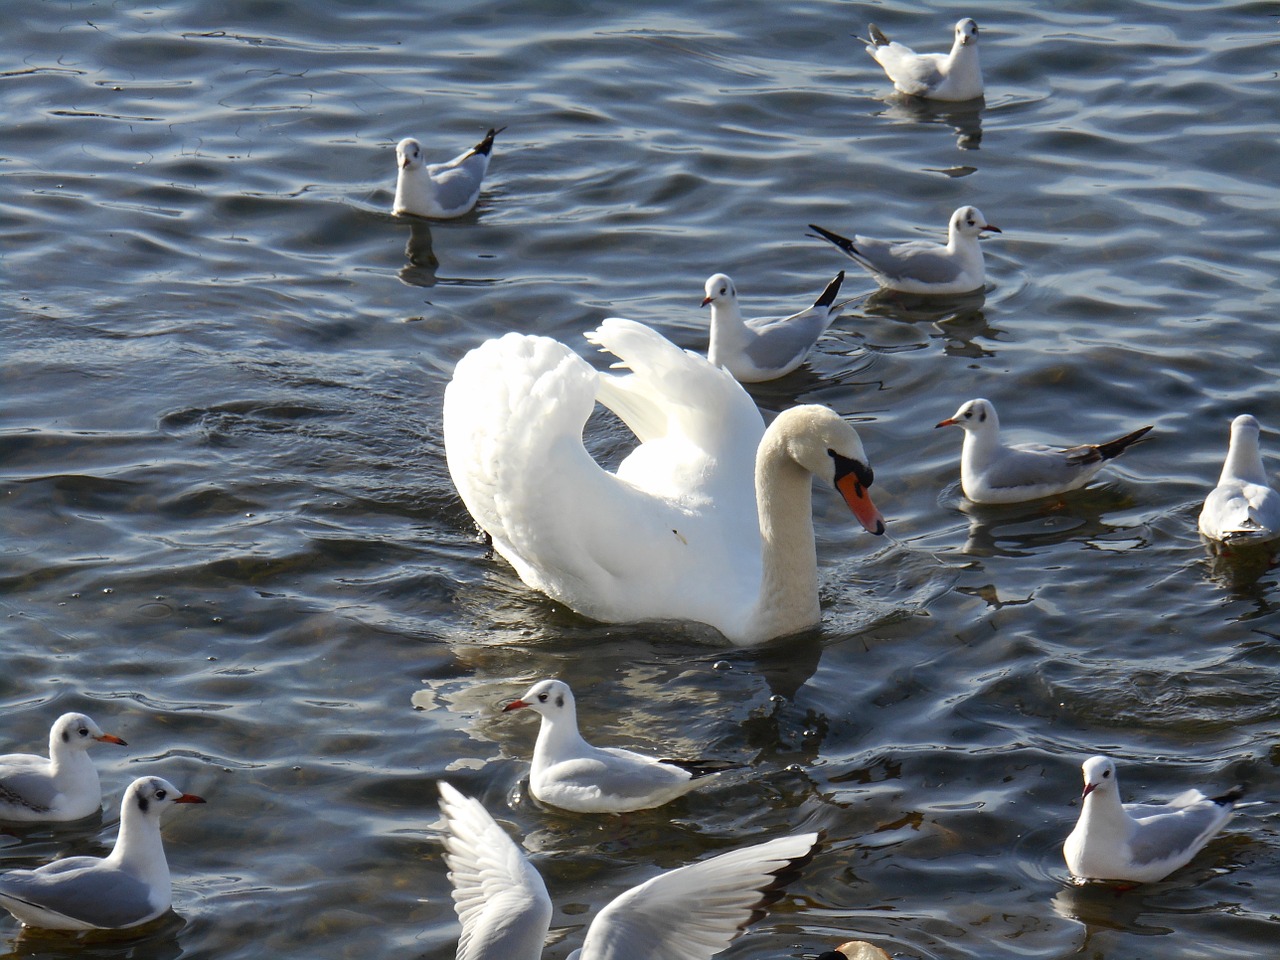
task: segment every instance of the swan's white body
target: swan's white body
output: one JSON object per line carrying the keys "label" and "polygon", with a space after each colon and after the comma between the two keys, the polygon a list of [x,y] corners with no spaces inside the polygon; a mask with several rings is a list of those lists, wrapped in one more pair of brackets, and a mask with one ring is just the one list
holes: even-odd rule
{"label": "swan's white body", "polygon": [[1231,817],[1242,790],[1238,788],[1214,799],[1193,788],[1183,792],[1165,804],[1126,804],[1121,801],[1114,761],[1106,757],[1095,755],[1082,764],[1085,784],[1079,821],[1064,843],[1064,858],[1072,875],[1082,879],[1146,882],[1156,882],[1190,861]]}
{"label": "swan's white body", "polygon": [[955,24],[953,45],[948,54],[919,54],[902,44],[888,39],[874,24],[870,25],[871,40],[867,43],[867,51],[881,66],[899,92],[924,98],[947,101],[965,101],[983,96],[983,84],[978,45],[979,30],[975,21],[966,17]]}
{"label": "swan's white body", "polygon": [[[593,619],[609,622],[684,620],[710,624],[735,644],[751,644],[811,627],[819,621],[810,473],[836,483],[867,529],[880,534],[884,523],[864,492],[872,477],[855,430],[824,406],[797,407],[779,416],[767,433],[755,404],[729,373],[676,346],[642,324],[613,317],[587,336],[632,371],[622,376],[599,373],[564,345],[547,338],[513,334],[488,341],[459,361],[444,400],[444,437],[450,474],[468,510],[525,583]],[[583,446],[582,431],[597,400],[619,416],[641,442],[613,473],[600,468]]]}
{"label": "swan's white body", "polygon": [[621,748],[593,746],[582,737],[578,729],[575,700],[570,685],[556,678],[536,682],[527,692],[504,707],[504,713],[527,708],[542,716],[530,772],[530,790],[537,800],[560,808],[582,813],[622,813],[660,806],[707,782],[707,777],[726,768],[727,764],[703,761],[661,760]]}
{"label": "swan's white body", "polygon": [[26,754],[9,754],[0,756],[0,822],[56,822],[76,820],[101,812],[101,789],[97,770],[87,751],[94,743],[105,742],[126,745],[120,738],[103,732],[92,719],[80,713],[68,713],[59,717],[51,727],[49,738],[49,758]]}
{"label": "swan's white body", "polygon": [[1247,414],[1235,417],[1231,426],[1229,448],[1217,486],[1207,497],[1198,520],[1198,528],[1206,538],[1232,544],[1267,542],[1280,536],[1280,493],[1271,487],[1263,465],[1259,441],[1261,427],[1255,418]]}
{"label": "swan's white body", "polygon": [[[729,945],[763,910],[811,857],[819,836],[810,833],[763,842],[660,874],[620,894],[595,915],[588,928],[582,948],[573,952],[568,960],[706,960]],[[462,932],[456,953],[457,960],[540,960],[552,915],[552,905],[541,877],[517,845],[477,801],[440,782],[441,812],[446,822],[445,857]]]}
{"label": "swan's white body", "polygon": [[494,138],[503,128],[490,130],[484,139],[472,148],[449,161],[436,164],[427,164],[420,142],[409,137],[397,144],[397,182],[392,214],[408,214],[439,219],[456,218],[469,212],[476,204],[490,161]]}
{"label": "swan's white body", "polygon": [[160,916],[171,908],[171,881],[160,833],[160,818],[170,804],[204,803],[203,798],[183,793],[161,777],[145,777],[135,780],[122,796],[119,834],[111,854],[104,858],[77,856],[57,860],[33,870],[12,870],[0,876],[0,905],[26,925],[45,929],[68,930],[120,929],[139,925]]}

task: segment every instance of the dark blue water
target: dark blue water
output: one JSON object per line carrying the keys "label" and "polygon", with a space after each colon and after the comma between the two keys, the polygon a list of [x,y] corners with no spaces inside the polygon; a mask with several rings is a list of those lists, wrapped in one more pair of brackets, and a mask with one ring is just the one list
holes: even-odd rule
{"label": "dark blue water", "polygon": [[[133,776],[156,772],[210,801],[166,823],[176,915],[125,938],[32,935],[0,919],[0,957],[452,957],[457,934],[440,844],[434,782],[445,776],[512,826],[549,883],[563,958],[603,903],[656,871],[772,835],[823,828],[827,845],[789,895],[727,957],[800,956],[856,936],[906,958],[1146,960],[1265,956],[1277,939],[1280,851],[1269,805],[1246,810],[1194,862],[1164,882],[1121,894],[1069,885],[1059,849],[1077,814],[1081,760],[1098,751],[1116,756],[1128,800],[1247,782],[1262,800],[1280,792],[1280,625],[1271,557],[1210,557],[1194,530],[1200,502],[1217,477],[1233,415],[1258,416],[1270,470],[1280,449],[1276,139],[1276,3],[762,4],[219,2],[8,2],[0,170],[0,485],[1,749],[36,749],[57,713],[80,708],[131,745],[98,751],[107,800],[104,822],[0,835],[0,870],[110,848],[119,793]],[[570,342],[611,314],[650,323],[687,348],[705,348],[704,278],[730,273],[749,315],[792,312],[846,265],[850,296],[874,286],[804,227],[940,240],[952,209],[974,203],[1005,232],[986,241],[987,298],[925,306],[878,295],[854,302],[799,372],[752,390],[765,409],[823,401],[859,424],[891,536],[863,536],[832,497],[815,497],[825,622],[813,636],[743,652],[646,629],[594,625],[533,594],[480,543],[444,469],[439,404],[454,363],[470,347],[513,328]],[[554,674],[577,687],[583,726],[597,742],[738,761],[747,769],[667,807],[622,819],[565,816],[529,804],[521,788],[536,727],[498,709],[537,678]],[[958,492],[959,433],[931,428],[975,395],[994,400],[1013,439],[1102,440],[1147,422],[1157,428],[1091,487],[1060,502],[975,509]],[[918,49],[943,49],[959,16],[980,21],[988,91],[982,108],[902,103],[854,38],[871,21]],[[473,215],[429,226],[390,218],[396,141],[410,135],[443,160],[503,124],[485,193]],[[593,450],[615,453],[624,437],[605,421],[588,431]]]}

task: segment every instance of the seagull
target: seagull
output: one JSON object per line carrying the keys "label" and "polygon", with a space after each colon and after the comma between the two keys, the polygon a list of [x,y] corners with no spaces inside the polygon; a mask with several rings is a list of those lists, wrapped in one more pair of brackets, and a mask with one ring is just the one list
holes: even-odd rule
{"label": "seagull", "polygon": [[77,820],[101,812],[101,790],[97,771],[87,752],[94,743],[99,742],[127,745],[121,738],[103,732],[93,720],[81,713],[65,713],[53,723],[49,737],[49,760],[36,755],[20,754],[0,755],[0,822],[57,822]]}
{"label": "seagull", "polygon": [[918,54],[902,44],[889,40],[875,24],[869,24],[870,42],[865,41],[868,53],[879,63],[894,84],[895,89],[905,94],[942,101],[965,101],[983,96],[983,85],[978,46],[979,27],[973,19],[965,18],[957,22],[954,29],[954,42],[949,54]]}
{"label": "seagull", "polygon": [[474,147],[446,163],[427,164],[418,140],[407,138],[400,141],[396,148],[398,173],[396,190],[392,213],[396,215],[409,214],[438,219],[456,218],[470,211],[476,203],[490,160],[494,137],[507,128],[489,129],[485,138]]}
{"label": "seagull", "polygon": [[724,367],[740,382],[748,383],[768,381],[788,374],[802,363],[811,347],[838,315],[842,306],[834,303],[845,274],[842,270],[827,286],[811,307],[786,318],[762,318],[744,319],[741,314],[733,281],[725,274],[715,274],[706,280],[702,306],[712,305],[708,360],[714,365]]}
{"label": "seagull", "polygon": [[[724,949],[773,902],[813,854],[819,835],[810,832],[746,847],[658,875],[614,898],[590,923],[582,947],[571,954],[568,960],[652,960],[658,958],[705,960]],[[552,906],[543,881],[517,845],[478,802],[441,781],[441,812],[446,822],[445,855],[457,913],[463,928],[455,959],[539,960],[550,925]]]}
{"label": "seagull", "polygon": [[667,803],[701,785],[704,778],[735,765],[717,761],[657,760],[622,748],[597,748],[584,740],[578,730],[574,696],[568,684],[558,679],[545,679],[533,685],[523,696],[504,706],[504,713],[527,708],[542,716],[532,762],[530,789],[537,800],[567,810],[583,813],[619,813],[652,808]]}
{"label": "seagull", "polygon": [[1198,522],[1199,531],[1207,538],[1231,544],[1261,543],[1280,536],[1280,494],[1270,486],[1263,464],[1259,446],[1260,424],[1253,416],[1245,414],[1236,417],[1231,424],[1229,448],[1218,483],[1205,500]]}
{"label": "seagull", "polygon": [[1195,789],[1185,791],[1165,804],[1122,804],[1113,759],[1095,755],[1083,763],[1084,785],[1079,821],[1063,845],[1064,858],[1072,875],[1080,879],[1143,882],[1157,882],[1188,862],[1226,824],[1244,791],[1240,786],[1212,799]]}
{"label": "seagull", "polygon": [[813,224],[808,224],[820,237],[829,241],[870,273],[882,288],[910,294],[951,295],[981,290],[985,284],[985,268],[979,237],[983,231],[1002,233],[999,228],[988,223],[980,210],[971,205],[956,210],[950,218],[947,245],[925,240],[893,242],[856,235],[852,240]]}
{"label": "seagull", "polygon": [[1083,486],[1101,469],[1105,462],[1116,457],[1152,429],[1150,424],[1118,438],[1099,444],[1086,444],[1065,448],[1037,444],[1002,445],[999,436],[999,421],[993,403],[981,398],[965,402],[952,417],[938,422],[935,427],[960,426],[965,432],[961,463],[961,485],[965,496],[975,503],[1017,503],[1060,494]]}
{"label": "seagull", "polygon": [[140,925],[165,913],[171,906],[171,882],[160,833],[160,816],[172,804],[204,803],[203,798],[182,792],[162,778],[152,776],[135,779],[122,797],[119,835],[111,854],[104,858],[81,856],[64,858],[32,870],[14,870],[0,875],[0,904],[26,926],[62,930],[120,929]]}

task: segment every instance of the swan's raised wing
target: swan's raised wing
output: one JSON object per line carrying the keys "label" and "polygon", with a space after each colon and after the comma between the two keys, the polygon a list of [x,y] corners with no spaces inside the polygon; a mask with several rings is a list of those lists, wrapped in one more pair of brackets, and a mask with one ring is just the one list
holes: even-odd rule
{"label": "swan's raised wing", "polygon": [[552,914],[552,905],[541,878],[524,853],[478,802],[442,781],[439,785],[441,797],[440,808],[446,822],[445,854],[457,913],[463,927],[456,954],[457,960],[484,960],[501,957],[505,960],[540,960]]}
{"label": "swan's raised wing", "polygon": [[800,867],[810,859],[819,837],[815,833],[779,839],[738,850],[662,874],[624,893],[610,903],[591,923],[577,960],[707,960],[734,940],[749,924],[763,917],[766,907],[780,897],[782,888],[797,876]]}

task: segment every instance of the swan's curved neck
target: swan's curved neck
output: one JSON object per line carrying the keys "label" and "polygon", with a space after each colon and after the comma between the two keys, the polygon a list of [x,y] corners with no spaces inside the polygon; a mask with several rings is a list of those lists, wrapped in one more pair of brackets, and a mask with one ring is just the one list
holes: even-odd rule
{"label": "swan's curved neck", "polygon": [[812,627],[820,621],[817,562],[812,512],[812,474],[793,459],[786,450],[784,437],[767,432],[758,452],[755,479],[762,547],[762,584],[753,619],[754,627],[761,637],[784,636]]}

